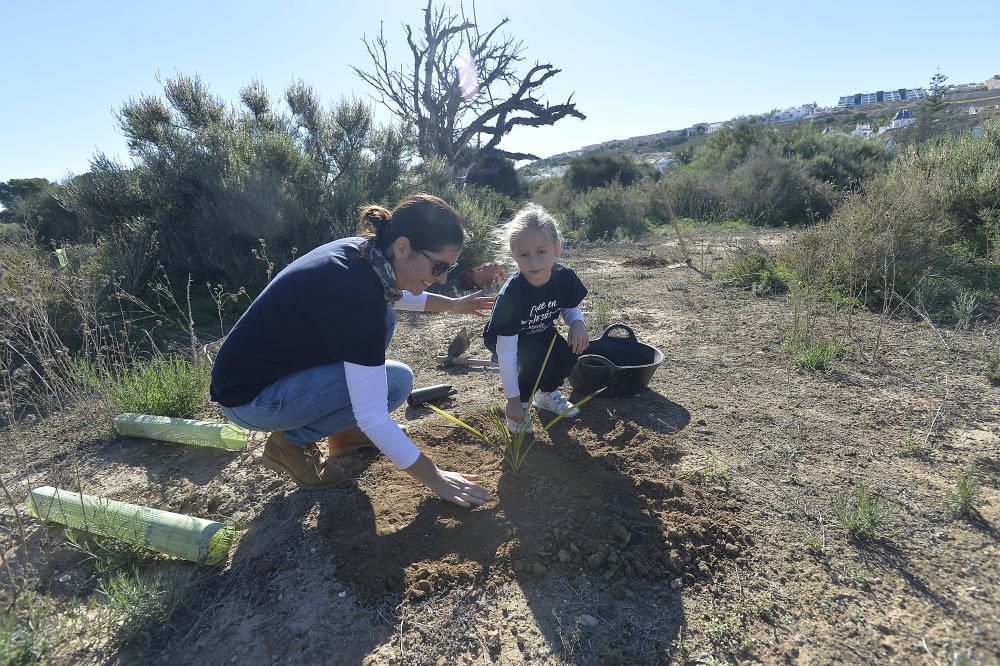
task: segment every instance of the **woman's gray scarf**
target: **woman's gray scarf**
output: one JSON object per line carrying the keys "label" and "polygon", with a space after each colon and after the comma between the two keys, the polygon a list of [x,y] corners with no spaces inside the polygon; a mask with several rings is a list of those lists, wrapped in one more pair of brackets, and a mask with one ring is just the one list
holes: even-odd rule
{"label": "woman's gray scarf", "polygon": [[365,244],[364,250],[366,259],[378,277],[382,285],[384,297],[387,305],[391,306],[402,297],[402,291],[397,285],[395,273],[390,261],[378,247],[374,239],[369,239]]}

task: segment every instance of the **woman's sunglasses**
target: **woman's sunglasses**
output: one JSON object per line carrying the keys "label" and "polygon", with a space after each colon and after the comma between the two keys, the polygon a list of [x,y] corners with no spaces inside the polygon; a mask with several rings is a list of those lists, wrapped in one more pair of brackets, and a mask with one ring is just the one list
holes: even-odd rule
{"label": "woman's sunglasses", "polygon": [[421,249],[420,252],[432,262],[431,274],[435,277],[439,277],[443,274],[449,273],[457,267],[458,263],[449,264],[446,262],[437,260],[432,257],[425,251]]}

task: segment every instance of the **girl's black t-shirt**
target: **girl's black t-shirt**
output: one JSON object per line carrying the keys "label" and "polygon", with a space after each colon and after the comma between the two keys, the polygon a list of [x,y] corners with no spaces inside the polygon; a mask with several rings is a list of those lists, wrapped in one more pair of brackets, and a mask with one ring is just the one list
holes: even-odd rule
{"label": "girl's black t-shirt", "polygon": [[553,267],[552,277],[544,284],[538,287],[532,286],[520,271],[514,273],[501,288],[497,296],[490,320],[484,331],[484,340],[489,348],[494,349],[497,336],[530,335],[544,334],[553,327],[562,309],[577,308],[588,292],[573,270],[566,265],[557,263]]}
{"label": "girl's black t-shirt", "polygon": [[249,403],[267,386],[284,377],[314,367],[340,362],[369,366],[384,365],[387,309],[379,279],[359,249],[365,238],[344,238],[321,246],[292,262],[275,277],[254,301],[227,336],[216,357],[212,370],[211,399],[231,408]]}

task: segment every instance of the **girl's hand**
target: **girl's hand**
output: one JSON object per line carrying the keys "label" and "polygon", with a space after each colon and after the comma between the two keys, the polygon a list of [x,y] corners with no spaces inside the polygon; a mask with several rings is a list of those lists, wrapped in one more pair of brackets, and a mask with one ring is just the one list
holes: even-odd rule
{"label": "girl's hand", "polygon": [[451,311],[457,314],[473,314],[484,318],[489,316],[492,310],[495,299],[493,296],[481,296],[482,290],[457,298],[451,300]]}
{"label": "girl's hand", "polygon": [[505,412],[506,417],[518,423],[522,422],[525,416],[525,411],[518,396],[514,398],[509,398],[506,405]]}
{"label": "girl's hand", "polygon": [[582,321],[576,320],[570,325],[569,334],[569,342],[572,352],[577,355],[581,354],[589,347],[589,337],[587,333],[585,325]]}

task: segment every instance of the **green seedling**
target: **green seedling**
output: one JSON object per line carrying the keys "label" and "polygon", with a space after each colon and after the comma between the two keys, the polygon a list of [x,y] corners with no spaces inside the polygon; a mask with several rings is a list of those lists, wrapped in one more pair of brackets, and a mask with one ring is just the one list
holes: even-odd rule
{"label": "green seedling", "polygon": [[833,512],[851,539],[860,541],[874,537],[880,528],[886,523],[893,513],[892,507],[885,500],[869,495],[864,486],[859,486],[852,498],[845,494],[837,498],[834,503]]}
{"label": "green seedling", "polygon": [[[435,412],[450,421],[464,428],[481,441],[492,446],[496,446],[515,474],[519,472],[527,454],[534,442],[533,436],[525,445],[527,437],[527,426],[530,422],[532,408],[530,404],[522,422],[524,427],[511,434],[507,427],[504,409],[498,405],[491,405],[487,412],[491,427],[493,437],[489,437],[448,412],[428,403],[424,403]],[[556,338],[555,334],[548,349],[531,394],[535,394],[548,361]],[[543,428],[547,431],[574,408],[570,408],[559,414]],[[604,390],[606,386],[587,396],[573,407],[579,407]]]}
{"label": "green seedling", "polygon": [[974,468],[970,468],[957,478],[956,491],[948,493],[947,502],[947,506],[956,516],[963,517],[970,515],[974,509],[976,501],[976,496],[978,488],[978,481],[976,477]]}

